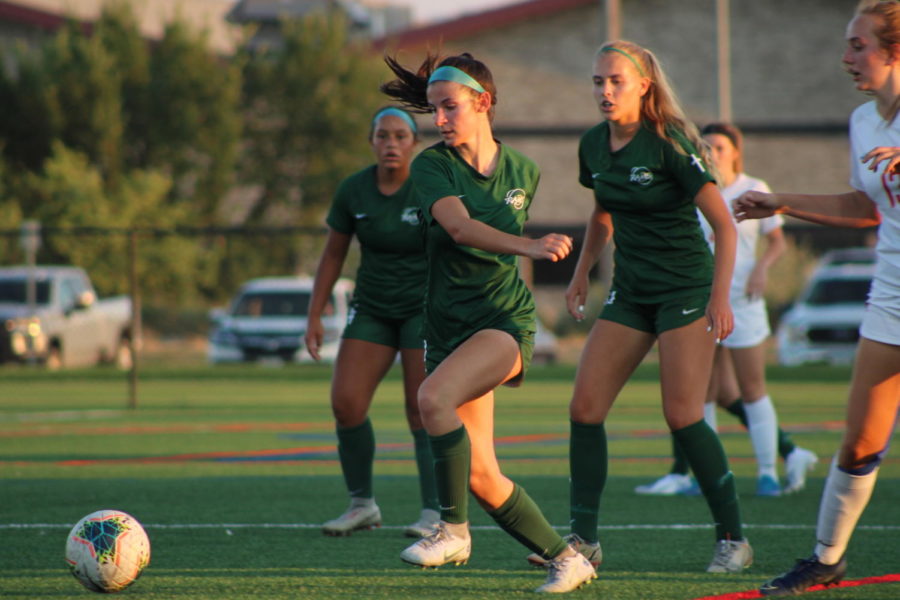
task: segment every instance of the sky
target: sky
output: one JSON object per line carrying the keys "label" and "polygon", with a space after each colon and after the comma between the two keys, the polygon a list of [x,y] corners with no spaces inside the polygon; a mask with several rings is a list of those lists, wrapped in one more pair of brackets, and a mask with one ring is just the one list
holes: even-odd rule
{"label": "sky", "polygon": [[466,13],[479,12],[509,4],[517,3],[522,0],[389,0],[393,4],[405,4],[412,7],[414,21],[422,23],[431,23],[458,17]]}

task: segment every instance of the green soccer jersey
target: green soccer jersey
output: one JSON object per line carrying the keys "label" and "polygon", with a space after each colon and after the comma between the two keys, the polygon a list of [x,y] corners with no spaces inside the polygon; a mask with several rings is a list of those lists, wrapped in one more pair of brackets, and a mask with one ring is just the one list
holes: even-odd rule
{"label": "green soccer jersey", "polygon": [[582,136],[579,147],[580,184],[593,189],[597,204],[611,215],[615,241],[613,288],[635,302],[654,303],[710,290],[713,266],[711,253],[702,233],[693,199],[703,185],[714,181],[707,166],[687,139],[681,134],[673,134],[685,153],[680,152],[644,125],[627,145],[614,152],[610,150],[609,125],[604,122],[590,129]]}
{"label": "green soccer jersey", "polygon": [[419,208],[412,184],[409,178],[398,191],[390,196],[383,195],[377,187],[376,167],[372,165],[347,178],[340,184],[326,220],[329,226],[335,231],[357,237],[361,250],[361,260],[356,276],[353,307],[364,312],[391,319],[405,319],[422,311],[427,267],[420,225]]}
{"label": "green soccer jersey", "polygon": [[494,253],[456,244],[430,213],[432,206],[437,200],[450,196],[460,197],[471,217],[505,233],[521,236],[539,179],[539,169],[529,158],[501,144],[496,169],[489,177],[483,176],[462,159],[455,150],[439,143],[425,150],[412,162],[411,175],[420,200],[426,227],[426,243],[429,266],[426,300],[425,338],[427,343],[454,348],[479,330],[490,328],[506,331],[521,341],[521,333],[535,331],[535,308],[531,293],[519,275],[516,255]]}

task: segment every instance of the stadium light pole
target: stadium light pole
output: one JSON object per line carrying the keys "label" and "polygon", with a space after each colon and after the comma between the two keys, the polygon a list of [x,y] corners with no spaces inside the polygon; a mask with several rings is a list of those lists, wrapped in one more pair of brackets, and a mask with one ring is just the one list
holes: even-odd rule
{"label": "stadium light pole", "polygon": [[719,120],[723,122],[732,122],[733,118],[732,111],[731,85],[730,14],[730,0],[716,0],[717,36],[718,108]]}
{"label": "stadium light pole", "polygon": [[606,40],[618,40],[621,36],[621,21],[620,0],[605,0],[606,34]]}

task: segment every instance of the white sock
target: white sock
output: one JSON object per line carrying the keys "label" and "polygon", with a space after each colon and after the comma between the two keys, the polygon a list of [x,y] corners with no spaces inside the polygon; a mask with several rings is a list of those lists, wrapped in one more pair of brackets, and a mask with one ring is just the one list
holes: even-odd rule
{"label": "white sock", "polygon": [[717,406],[715,402],[708,402],[704,404],[704,419],[709,426],[713,431],[717,431],[717,414],[716,412]]}
{"label": "white sock", "polygon": [[777,432],[778,426],[776,413],[770,398],[767,394],[755,402],[744,402],[744,407],[747,418],[749,434],[758,465],[758,476],[768,475],[777,480],[776,462],[777,458]]}
{"label": "white sock", "polygon": [[356,508],[360,507],[364,507],[368,508],[374,506],[375,502],[374,498],[369,498],[351,497],[351,507]]}
{"label": "white sock", "polygon": [[816,532],[817,542],[814,551],[821,563],[830,565],[836,564],[844,554],[856,524],[871,496],[877,477],[878,468],[865,475],[852,475],[839,469],[836,457],[832,462],[820,505]]}

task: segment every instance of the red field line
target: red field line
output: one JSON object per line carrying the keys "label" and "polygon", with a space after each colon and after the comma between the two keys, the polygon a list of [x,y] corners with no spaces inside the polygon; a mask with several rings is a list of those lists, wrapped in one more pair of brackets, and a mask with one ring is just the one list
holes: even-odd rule
{"label": "red field line", "polygon": [[85,436],[102,435],[166,434],[209,432],[222,433],[243,433],[255,431],[303,431],[313,429],[331,431],[334,426],[332,422],[310,423],[227,423],[215,424],[205,423],[154,425],[139,425],[76,427],[71,428],[55,426],[45,426],[21,430],[0,431],[0,438],[23,437],[35,437],[65,435]]}
{"label": "red field line", "polygon": [[[890,583],[896,583],[900,582],[900,573],[875,576],[852,580],[846,580],[834,587],[844,588]],[[761,598],[763,597],[758,590],[753,590],[710,596],[704,596],[693,600],[747,600]],[[808,592],[814,592],[832,588],[821,585],[810,587]]]}

